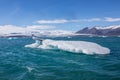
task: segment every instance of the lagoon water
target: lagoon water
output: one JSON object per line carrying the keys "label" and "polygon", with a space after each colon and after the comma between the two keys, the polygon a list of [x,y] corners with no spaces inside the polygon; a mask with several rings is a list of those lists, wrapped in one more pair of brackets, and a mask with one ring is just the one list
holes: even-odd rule
{"label": "lagoon water", "polygon": [[120,37],[82,37],[74,36],[74,37],[67,38],[69,37],[62,37],[50,38],[48,39],[59,40],[79,41],[88,41],[97,43],[101,45],[110,49],[111,50],[110,54],[96,54],[92,55],[81,53],[77,53],[60,50],[52,50],[33,48],[29,48],[23,47],[28,44],[35,43],[33,42],[35,41],[30,38],[16,38],[12,39],[4,38],[0,38],[0,80],[107,80],[120,80]]}

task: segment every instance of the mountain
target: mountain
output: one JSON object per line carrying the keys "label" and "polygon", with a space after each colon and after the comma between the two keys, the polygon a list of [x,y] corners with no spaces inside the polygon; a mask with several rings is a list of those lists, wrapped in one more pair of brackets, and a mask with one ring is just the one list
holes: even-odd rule
{"label": "mountain", "polygon": [[120,34],[120,25],[115,25],[117,26],[113,26],[99,27],[95,27],[89,28],[87,27],[83,29],[76,32],[78,34],[90,34],[97,35],[110,36],[119,36]]}

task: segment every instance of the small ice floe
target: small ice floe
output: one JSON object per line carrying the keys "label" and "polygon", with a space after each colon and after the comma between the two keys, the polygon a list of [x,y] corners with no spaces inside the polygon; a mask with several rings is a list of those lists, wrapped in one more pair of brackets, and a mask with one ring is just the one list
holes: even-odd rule
{"label": "small ice floe", "polygon": [[28,66],[26,66],[26,67],[29,73],[30,72],[34,69]]}
{"label": "small ice floe", "polygon": [[116,37],[120,37],[120,35],[118,36]]}
{"label": "small ice floe", "polygon": [[9,37],[8,40],[12,40],[12,37]]}
{"label": "small ice floe", "polygon": [[69,35],[67,38],[71,38]]}
{"label": "small ice floe", "polygon": [[100,37],[106,38],[108,36],[102,36]]}
{"label": "small ice floe", "polygon": [[93,35],[88,36],[91,37],[93,37]]}
{"label": "small ice floe", "polygon": [[17,38],[17,37],[9,37],[8,40],[18,39]]}

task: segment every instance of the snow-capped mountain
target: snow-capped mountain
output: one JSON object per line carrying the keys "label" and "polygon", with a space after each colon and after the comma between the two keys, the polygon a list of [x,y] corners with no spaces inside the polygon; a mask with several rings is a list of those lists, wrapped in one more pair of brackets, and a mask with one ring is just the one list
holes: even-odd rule
{"label": "snow-capped mountain", "polygon": [[97,29],[103,29],[101,30],[110,29],[115,29],[120,28],[120,25],[115,25],[117,26],[112,26],[100,27],[94,27]]}
{"label": "snow-capped mountain", "polygon": [[80,33],[84,34],[88,34],[99,35],[112,36],[116,36],[120,35],[120,25],[115,25],[117,26],[113,26],[99,27],[95,27],[89,28],[87,27],[83,29],[76,32],[77,33],[82,34]]}

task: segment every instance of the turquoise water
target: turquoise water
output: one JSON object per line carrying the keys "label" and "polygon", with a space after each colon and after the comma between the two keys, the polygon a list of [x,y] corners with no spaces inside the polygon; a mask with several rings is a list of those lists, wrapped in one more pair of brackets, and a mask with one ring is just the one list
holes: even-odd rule
{"label": "turquoise water", "polygon": [[10,40],[6,38],[0,38],[0,80],[107,80],[120,80],[120,38],[116,37],[108,37],[104,38],[98,37],[81,37],[75,36],[71,38],[63,37],[52,38],[50,39],[59,40],[73,40],[77,41],[81,40],[93,42],[97,43],[103,46],[108,47],[111,51],[111,53],[106,55],[87,55],[82,53],[78,54],[60,50],[49,50],[37,49],[25,48],[24,46],[28,44],[34,43],[34,41],[30,38],[21,38]]}

